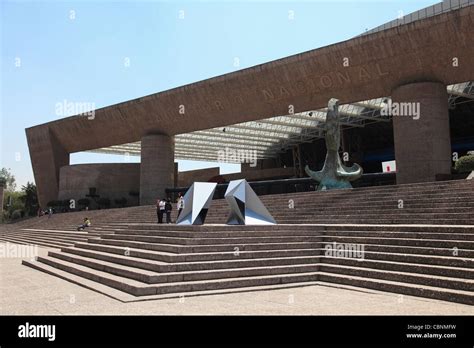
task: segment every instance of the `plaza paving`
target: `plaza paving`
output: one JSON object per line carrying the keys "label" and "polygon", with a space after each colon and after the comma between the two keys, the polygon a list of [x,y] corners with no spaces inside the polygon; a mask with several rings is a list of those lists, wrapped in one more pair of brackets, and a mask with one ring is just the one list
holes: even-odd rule
{"label": "plaza paving", "polygon": [[[282,289],[175,298],[147,301],[124,303],[88,289],[22,265],[20,258],[4,258],[0,258],[0,315],[111,315],[115,314],[138,315],[345,315],[474,315],[474,306],[446,302],[396,294],[353,288],[317,285]],[[40,247],[39,254],[44,256],[48,251]]]}

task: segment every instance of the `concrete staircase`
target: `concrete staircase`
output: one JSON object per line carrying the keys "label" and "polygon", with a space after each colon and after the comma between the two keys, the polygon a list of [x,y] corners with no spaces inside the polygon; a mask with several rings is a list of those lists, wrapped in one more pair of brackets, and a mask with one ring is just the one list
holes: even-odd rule
{"label": "concrete staircase", "polygon": [[[474,184],[470,181],[458,181],[334,191],[263,196],[262,200],[281,224],[273,226],[226,226],[222,225],[182,226],[155,223],[156,215],[153,207],[141,207],[104,211],[110,213],[93,219],[94,227],[87,232],[70,232],[64,228],[55,230],[37,229],[6,231],[0,238],[13,240],[54,243],[62,250],[53,250],[45,257],[38,257],[36,261],[23,261],[26,265],[102,292],[119,299],[136,300],[203,293],[302,285],[316,282],[346,285],[474,305]],[[207,222],[224,222],[227,211],[223,201],[215,201]],[[399,208],[399,199],[403,200],[403,208]],[[290,198],[295,207],[290,207]]]}
{"label": "concrete staircase", "polygon": [[[38,257],[37,261],[24,261],[25,264],[55,275],[58,270],[96,282],[135,296],[194,293],[204,291],[319,281],[341,284],[470,304],[474,304],[474,227],[448,226],[424,227],[401,226],[287,225],[258,227],[246,226],[210,226],[194,227],[138,225],[116,228],[114,233],[76,243],[72,246],[49,252],[48,257]],[[329,247],[336,251],[339,245],[352,249],[363,246],[363,251],[350,257],[327,252]]]}
{"label": "concrete staircase", "polygon": [[[313,223],[333,223],[398,224],[402,223],[417,224],[474,224],[474,182],[470,180],[453,181],[374,187],[339,190],[322,192],[306,192],[260,196],[262,201],[278,223],[298,224]],[[130,223],[139,222],[153,223],[157,221],[155,207],[151,206],[128,208],[125,213],[115,218],[114,222]],[[213,201],[206,220],[206,224],[225,224],[228,213],[228,206],[224,199]],[[176,211],[172,215],[172,220],[176,221]]]}

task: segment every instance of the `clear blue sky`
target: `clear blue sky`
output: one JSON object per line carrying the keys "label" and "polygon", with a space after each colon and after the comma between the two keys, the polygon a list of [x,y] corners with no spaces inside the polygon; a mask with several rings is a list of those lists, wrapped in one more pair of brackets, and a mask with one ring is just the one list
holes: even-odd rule
{"label": "clear blue sky", "polygon": [[[63,117],[56,114],[55,105],[64,101],[95,103],[96,108],[102,107],[251,66],[341,41],[396,18],[401,11],[406,14],[438,2],[433,0],[327,1],[50,1],[0,1],[1,59],[1,116],[0,167],[10,167],[20,186],[34,180],[24,130],[28,127]],[[71,163],[124,162],[123,156],[78,153],[71,155]],[[179,170],[187,170],[206,165],[201,162],[179,161]],[[239,166],[223,165],[220,170],[227,171],[238,170]],[[235,57],[239,59],[241,66],[234,66]]]}

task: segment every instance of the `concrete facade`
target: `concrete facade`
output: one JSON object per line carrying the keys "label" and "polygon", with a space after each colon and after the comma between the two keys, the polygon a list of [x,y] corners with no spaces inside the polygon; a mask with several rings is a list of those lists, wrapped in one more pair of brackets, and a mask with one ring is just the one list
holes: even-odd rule
{"label": "concrete facade", "polygon": [[[57,198],[59,182],[59,168],[69,163],[69,153],[89,150],[139,141],[146,134],[161,134],[174,135],[287,114],[289,105],[293,105],[296,113],[326,107],[329,98],[337,97],[342,104],[388,96],[400,86],[419,81],[436,81],[446,86],[451,84],[474,80],[474,65],[470,63],[474,54],[472,42],[472,29],[474,25],[474,5],[370,34],[356,37],[349,40],[220,76],[96,110],[94,119],[79,115],[32,127],[26,130],[35,179],[41,204]],[[155,152],[148,146],[146,136],[143,153],[147,162],[142,170],[141,190],[143,194],[143,202],[150,202],[152,196],[160,193],[165,183],[172,183],[173,169],[168,168],[170,160]],[[397,163],[401,172],[413,164],[400,165],[407,157],[402,154]],[[157,175],[164,180],[161,189],[156,184]],[[165,161],[164,165],[148,163],[152,161]],[[350,65],[344,65],[344,57],[349,59]],[[181,106],[185,106],[185,114],[180,113]],[[165,168],[172,174],[164,174]],[[453,65],[454,57],[459,64]]]}
{"label": "concrete facade", "polygon": [[108,163],[106,164],[85,164],[65,166],[60,169],[60,178],[58,199],[62,200],[71,199],[79,200],[89,194],[89,188],[95,187],[97,190],[96,194],[103,198],[109,198],[114,206],[114,199],[127,198],[127,205],[138,205],[138,196],[133,196],[129,193],[133,191],[138,192],[140,187],[140,163]]}
{"label": "concrete facade", "polygon": [[158,198],[166,198],[165,188],[174,187],[174,137],[162,134],[148,134],[141,138],[141,159],[140,182],[140,205],[154,204]]}
{"label": "concrete facade", "polygon": [[452,165],[451,160],[451,149],[447,92],[444,84],[437,82],[421,82],[403,85],[395,89],[392,94],[392,104],[406,105],[407,112],[410,106],[414,109],[419,107],[419,115],[392,115],[393,124],[395,151],[395,155],[397,163],[397,184],[435,181],[437,175],[450,174]]}
{"label": "concrete facade", "polygon": [[214,177],[219,175],[220,171],[219,167],[213,167],[211,168],[207,168],[203,169],[178,172],[178,187],[184,187],[191,186],[192,183],[196,181],[206,182],[210,179]]}
{"label": "concrete facade", "polygon": [[[253,168],[243,165],[240,173],[223,174],[222,176],[225,181],[229,182],[233,180],[244,179],[248,181],[268,180],[275,179],[288,178],[292,177],[294,173],[294,167],[282,168],[263,168],[265,169]],[[219,168],[217,167],[181,172],[178,173],[178,179],[179,187],[185,187],[190,186],[193,182],[198,181],[206,182],[211,178],[219,175]]]}

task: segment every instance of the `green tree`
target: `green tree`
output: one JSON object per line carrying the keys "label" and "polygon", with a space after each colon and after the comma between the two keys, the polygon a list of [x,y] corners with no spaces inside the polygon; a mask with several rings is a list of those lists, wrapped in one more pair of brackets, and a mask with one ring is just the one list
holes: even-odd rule
{"label": "green tree", "polygon": [[8,220],[9,219],[13,216],[13,212],[17,211],[21,211],[24,210],[24,203],[23,203],[21,198],[23,194],[21,193],[23,192],[5,192],[4,197],[4,204],[5,216]]}
{"label": "green tree", "polygon": [[5,191],[12,192],[14,192],[16,188],[16,180],[14,176],[11,172],[11,169],[3,167],[0,171],[0,182],[4,182],[5,184]]}
{"label": "green tree", "polygon": [[27,181],[27,185],[22,186],[22,191],[23,195],[20,198],[24,205],[24,209],[26,213],[28,216],[32,216],[36,215],[39,206],[38,201],[37,194],[37,190],[35,184],[28,182]]}

